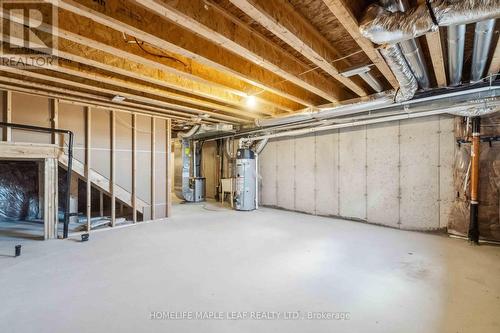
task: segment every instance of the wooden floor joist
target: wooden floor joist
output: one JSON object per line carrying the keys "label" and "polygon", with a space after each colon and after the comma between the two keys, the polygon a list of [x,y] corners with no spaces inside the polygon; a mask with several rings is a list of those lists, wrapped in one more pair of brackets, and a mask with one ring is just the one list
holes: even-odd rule
{"label": "wooden floor joist", "polygon": [[[135,112],[140,114],[151,115],[162,118],[169,118],[177,120],[186,121],[190,120],[190,116],[183,113],[171,110],[125,101],[118,104],[111,102],[111,98],[100,96],[93,94],[42,83],[31,81],[29,77],[16,78],[7,76],[8,73],[3,73],[0,69],[0,74],[4,74],[0,78],[0,88],[28,93],[37,95],[57,98],[61,101],[71,102],[80,105],[91,105],[95,108],[100,108],[108,110],[116,110],[120,112]],[[208,123],[214,123],[218,121],[209,118],[202,121]]]}
{"label": "wooden floor joist", "polygon": [[399,84],[391,70],[378,50],[376,50],[372,42],[360,34],[358,20],[351,11],[347,3],[347,0],[322,0],[327,6],[337,19],[365,53],[384,76],[394,89],[399,88]]}
{"label": "wooden floor joist", "polygon": [[440,33],[438,29],[437,31],[426,34],[426,38],[431,58],[438,87],[447,87],[447,80],[444,60],[443,56],[443,51]]}
{"label": "wooden floor joist", "polygon": [[[235,18],[231,19],[222,14],[211,5],[201,0],[180,1],[160,0],[135,0],[146,8],[166,19],[170,20],[241,56],[250,62],[255,63],[289,81],[294,83],[331,102],[336,102],[349,98],[345,91],[337,83],[328,80],[275,45],[271,43],[254,31],[240,23],[235,23]],[[208,15],[199,15],[203,12]]]}
{"label": "wooden floor joist", "polygon": [[58,77],[57,73],[53,72],[50,73],[46,70],[36,72],[9,67],[0,65],[0,70],[7,72],[14,73],[40,79],[45,81],[78,88],[92,90],[113,95],[118,95],[123,96],[129,99],[174,110],[182,111],[190,113],[194,115],[207,114],[215,118],[232,122],[242,122],[242,118],[225,115],[204,109],[198,109],[194,107],[184,107],[178,104],[175,104],[163,101],[150,97],[145,97],[128,92],[127,92],[105,88],[100,82],[89,82],[83,83]]}
{"label": "wooden floor joist", "polygon": [[229,0],[236,6],[259,23],[296,50],[317,66],[322,69],[359,96],[366,96],[367,94],[364,88],[350,79],[339,74],[339,70],[331,63],[342,56],[336,51],[332,46],[311,24],[295,11],[293,6],[287,2],[276,0]]}
{"label": "wooden floor joist", "polygon": [[[121,7],[124,3],[117,0],[107,1],[105,7],[91,0],[64,0],[52,2],[59,7],[79,15],[83,16],[114,29],[135,37],[157,47],[192,59],[200,63],[234,76],[255,86],[283,96],[303,105],[310,106],[321,104],[323,100],[316,95],[302,88],[263,68],[255,63],[251,63],[236,53],[226,50],[198,35],[169,22],[157,15],[152,14],[145,9],[132,3],[126,3],[126,8]],[[125,13],[134,13],[133,18]],[[155,22],[154,26],[146,22]],[[140,21],[135,18],[141,17]]]}

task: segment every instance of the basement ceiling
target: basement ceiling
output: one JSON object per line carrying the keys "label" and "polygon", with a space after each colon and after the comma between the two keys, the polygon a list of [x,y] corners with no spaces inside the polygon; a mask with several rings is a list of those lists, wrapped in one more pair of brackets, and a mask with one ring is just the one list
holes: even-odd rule
{"label": "basement ceiling", "polygon": [[[35,32],[43,40],[57,38],[58,66],[51,68],[16,68],[1,65],[0,87],[41,93],[73,99],[81,99],[168,115],[179,125],[195,122],[245,124],[260,118],[280,116],[373,94],[374,90],[358,76],[344,77],[338,73],[360,66],[370,66],[370,72],[380,83],[385,91],[399,88],[393,74],[373,44],[360,35],[357,25],[366,7],[375,1],[317,0],[139,0],[135,1],[115,0],[98,1],[88,0],[59,0],[57,4],[58,26],[42,25]],[[428,65],[433,89],[446,85],[446,29],[441,28],[440,33],[418,38]],[[464,64],[464,81],[469,79],[474,31],[474,25],[467,25]],[[492,61],[498,40],[498,27],[497,23],[488,64],[493,69],[498,67],[499,57]],[[120,103],[114,96],[122,96],[126,99]]]}

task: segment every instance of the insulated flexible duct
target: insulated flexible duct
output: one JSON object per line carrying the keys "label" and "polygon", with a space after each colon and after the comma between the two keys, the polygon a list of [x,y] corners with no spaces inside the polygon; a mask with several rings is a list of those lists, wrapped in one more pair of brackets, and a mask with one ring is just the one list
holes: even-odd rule
{"label": "insulated flexible duct", "polygon": [[360,32],[366,37],[376,44],[392,44],[415,38],[436,30],[440,26],[447,26],[464,24],[496,18],[500,16],[500,1],[496,0],[430,0],[425,3],[420,5],[405,12],[392,12],[383,8],[379,5],[375,4],[369,6],[365,13],[360,25]]}
{"label": "insulated flexible duct", "polygon": [[400,49],[398,45],[387,45],[387,46],[380,48],[380,52],[393,72],[400,85],[400,87],[396,95],[396,101],[399,102],[411,99],[414,95],[418,88],[418,84],[416,79],[403,54]]}
{"label": "insulated flexible duct", "polygon": [[[418,39],[410,39],[399,43],[399,46],[419,85],[423,89],[430,89],[430,83],[427,65]],[[399,11],[404,12],[410,9],[407,0],[381,0],[380,2],[384,8],[392,12]]]}

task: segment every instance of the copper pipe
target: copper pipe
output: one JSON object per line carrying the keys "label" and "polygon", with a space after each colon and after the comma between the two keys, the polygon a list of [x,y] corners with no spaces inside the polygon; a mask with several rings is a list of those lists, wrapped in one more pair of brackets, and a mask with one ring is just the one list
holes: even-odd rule
{"label": "copper pipe", "polygon": [[479,240],[478,213],[479,200],[478,196],[479,184],[479,171],[480,149],[480,117],[472,117],[472,136],[471,159],[471,176],[470,189],[470,214],[469,235],[469,240],[477,244]]}

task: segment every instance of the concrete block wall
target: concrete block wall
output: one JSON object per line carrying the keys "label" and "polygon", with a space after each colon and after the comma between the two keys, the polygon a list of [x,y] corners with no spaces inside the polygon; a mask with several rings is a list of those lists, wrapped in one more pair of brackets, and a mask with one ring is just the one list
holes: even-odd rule
{"label": "concrete block wall", "polygon": [[259,157],[260,187],[260,204],[318,215],[344,217],[409,230],[432,230],[445,228],[454,198],[453,181],[453,162],[455,147],[453,128],[453,116],[444,115],[323,132],[305,136],[271,140]]}

